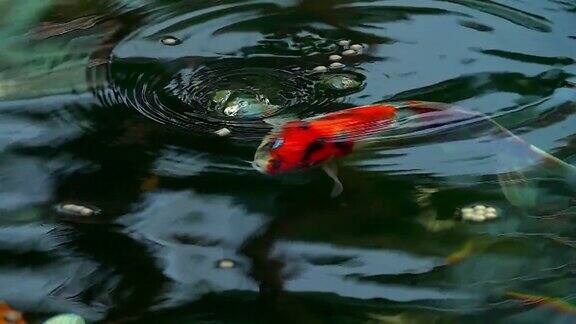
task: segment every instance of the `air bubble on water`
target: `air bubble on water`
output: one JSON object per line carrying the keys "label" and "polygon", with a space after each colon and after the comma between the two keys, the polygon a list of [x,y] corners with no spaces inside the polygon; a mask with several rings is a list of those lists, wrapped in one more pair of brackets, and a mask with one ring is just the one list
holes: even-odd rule
{"label": "air bubble on water", "polygon": [[339,55],[330,55],[329,58],[330,61],[339,61],[343,58]]}
{"label": "air bubble on water", "polygon": [[355,51],[359,52],[363,50],[363,46],[359,44],[354,44],[350,46],[350,49]]}
{"label": "air bubble on water", "polygon": [[341,46],[345,47],[349,46],[351,42],[348,40],[342,40],[338,42],[338,45]]}
{"label": "air bubble on water", "polygon": [[236,264],[233,260],[227,259],[222,259],[217,262],[217,267],[223,269],[231,269],[235,267],[236,265]]}
{"label": "air bubble on water", "polygon": [[56,209],[58,212],[72,216],[81,216],[85,217],[89,216],[93,216],[99,213],[101,211],[98,209],[76,204],[66,203],[68,204],[62,204],[57,206]]}
{"label": "air bubble on water", "polygon": [[314,68],[313,71],[316,72],[325,72],[329,69],[325,66],[318,66]]}
{"label": "air bubble on water", "polygon": [[215,131],[215,134],[221,137],[225,137],[230,135],[231,133],[231,131],[227,128],[223,127],[225,128],[218,129],[220,130]]}
{"label": "air bubble on water", "polygon": [[339,69],[344,67],[345,65],[341,63],[337,62],[335,62],[329,65],[330,69]]}
{"label": "air bubble on water", "polygon": [[182,43],[181,40],[173,36],[166,36],[161,39],[161,42],[163,45],[172,46],[178,45]]}
{"label": "air bubble on water", "polygon": [[358,54],[355,50],[349,49],[350,50],[346,50],[342,52],[342,55],[347,56],[353,56]]}

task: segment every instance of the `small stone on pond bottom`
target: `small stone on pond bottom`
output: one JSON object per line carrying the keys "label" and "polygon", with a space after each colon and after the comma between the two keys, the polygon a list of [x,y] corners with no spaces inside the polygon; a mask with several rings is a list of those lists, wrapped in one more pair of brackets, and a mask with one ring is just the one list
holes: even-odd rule
{"label": "small stone on pond bottom", "polygon": [[230,269],[235,267],[235,262],[229,259],[222,259],[224,260],[219,260],[217,266],[222,269]]}
{"label": "small stone on pond bottom", "polygon": [[178,38],[171,36],[167,36],[161,39],[161,44],[169,46],[173,46],[181,44],[181,40],[178,39]]}

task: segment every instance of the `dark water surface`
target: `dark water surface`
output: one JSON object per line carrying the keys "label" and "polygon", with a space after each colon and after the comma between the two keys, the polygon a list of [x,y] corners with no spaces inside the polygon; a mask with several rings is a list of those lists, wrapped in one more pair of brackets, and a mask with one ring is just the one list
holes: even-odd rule
{"label": "dark water surface", "polygon": [[[35,321],[56,313],[74,312],[92,321],[163,323],[277,322],[306,323],[432,323],[437,322],[576,323],[576,214],[572,204],[558,208],[553,202],[559,185],[566,197],[576,198],[576,178],[551,177],[542,166],[513,155],[510,163],[524,163],[529,175],[551,185],[521,192],[520,197],[549,212],[535,213],[513,206],[499,189],[493,158],[503,150],[468,129],[467,136],[424,134],[406,142],[381,145],[344,162],[339,171],[346,190],[341,197],[330,199],[331,182],[319,169],[277,177],[262,175],[249,165],[257,145],[269,129],[260,117],[291,114],[303,118],[358,105],[412,99],[452,103],[496,118],[505,127],[545,151],[574,164],[576,143],[576,0],[403,0],[153,1],[57,1],[0,1],[0,268],[0,297]],[[346,67],[338,71],[362,83],[345,91],[322,87],[322,73],[309,73],[317,65],[329,65],[328,56],[342,52],[341,39],[365,45],[362,55],[343,58]],[[214,99],[219,89],[266,97],[271,110],[250,116],[227,115]],[[453,217],[458,208],[478,203],[496,206],[502,215],[486,223],[463,222]],[[63,202],[97,207],[102,212],[92,217],[65,216],[53,208]],[[213,135],[224,126],[232,132],[227,138]]]}

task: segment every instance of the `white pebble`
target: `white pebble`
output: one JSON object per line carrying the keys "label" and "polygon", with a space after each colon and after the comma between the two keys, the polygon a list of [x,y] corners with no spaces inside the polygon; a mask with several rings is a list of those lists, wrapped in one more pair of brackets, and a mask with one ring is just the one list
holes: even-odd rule
{"label": "white pebble", "polygon": [[224,269],[230,269],[235,267],[235,262],[229,259],[225,259],[218,261],[218,267]]}
{"label": "white pebble", "polygon": [[327,67],[323,66],[318,66],[314,68],[313,71],[318,72],[325,72],[329,69]]}
{"label": "white pebble", "polygon": [[487,207],[486,209],[486,213],[492,213],[496,214],[497,212],[496,208],[492,207]]}
{"label": "white pebble", "polygon": [[351,56],[359,54],[354,50],[350,49],[344,51],[343,50],[342,55],[347,56]]}
{"label": "white pebble", "polygon": [[339,69],[344,67],[345,65],[341,63],[337,62],[333,62],[335,63],[330,64],[330,68],[333,69]]}
{"label": "white pebble", "polygon": [[231,131],[227,128],[222,128],[216,131],[215,132],[216,135],[223,137],[227,136],[231,134]]}
{"label": "white pebble", "polygon": [[358,52],[362,50],[363,48],[363,46],[359,44],[354,44],[349,47],[351,48],[349,49],[354,50]]}
{"label": "white pebble", "polygon": [[330,55],[329,58],[330,61],[339,61],[343,58],[339,55]]}
{"label": "white pebble", "polygon": [[350,45],[350,41],[348,40],[342,40],[338,42],[338,45],[347,47],[348,46]]}

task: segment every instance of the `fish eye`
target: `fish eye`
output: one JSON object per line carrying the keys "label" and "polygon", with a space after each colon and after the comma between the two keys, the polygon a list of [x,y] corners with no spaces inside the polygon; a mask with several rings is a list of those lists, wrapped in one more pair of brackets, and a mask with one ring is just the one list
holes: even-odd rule
{"label": "fish eye", "polygon": [[284,139],[282,138],[277,138],[273,143],[271,148],[274,149],[276,149],[283,145],[284,141]]}

